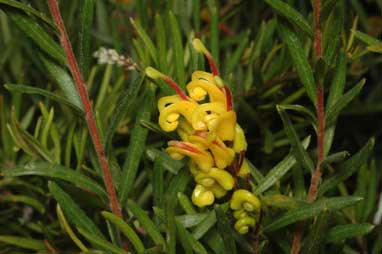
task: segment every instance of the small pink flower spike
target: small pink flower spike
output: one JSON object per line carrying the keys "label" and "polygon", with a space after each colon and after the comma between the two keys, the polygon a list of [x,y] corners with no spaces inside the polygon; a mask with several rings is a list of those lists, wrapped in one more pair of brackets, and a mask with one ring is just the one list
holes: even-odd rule
{"label": "small pink flower spike", "polygon": [[147,67],[145,70],[146,75],[153,79],[161,79],[163,80],[174,89],[177,94],[184,100],[188,100],[188,97],[184,92],[177,84],[176,82],[169,77],[155,69],[151,67]]}

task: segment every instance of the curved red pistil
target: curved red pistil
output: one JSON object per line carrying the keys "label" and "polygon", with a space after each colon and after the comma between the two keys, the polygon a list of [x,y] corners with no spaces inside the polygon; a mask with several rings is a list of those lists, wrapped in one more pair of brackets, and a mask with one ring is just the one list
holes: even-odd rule
{"label": "curved red pistil", "polygon": [[232,97],[230,89],[226,84],[224,87],[224,89],[226,97],[227,107],[227,111],[231,111],[233,107],[232,101]]}
{"label": "curved red pistil", "polygon": [[166,76],[162,78],[164,79],[163,80],[172,87],[179,96],[184,100],[188,100],[188,97],[181,88],[177,85],[175,81],[170,78]]}
{"label": "curved red pistil", "polygon": [[214,76],[219,76],[219,71],[214,61],[212,56],[210,55],[206,55],[208,61],[210,66],[211,71]]}
{"label": "curved red pistil", "polygon": [[169,144],[169,146],[177,147],[180,148],[184,150],[186,150],[193,153],[201,153],[200,150],[194,147],[184,143],[185,142],[177,141],[171,141],[167,144]]}

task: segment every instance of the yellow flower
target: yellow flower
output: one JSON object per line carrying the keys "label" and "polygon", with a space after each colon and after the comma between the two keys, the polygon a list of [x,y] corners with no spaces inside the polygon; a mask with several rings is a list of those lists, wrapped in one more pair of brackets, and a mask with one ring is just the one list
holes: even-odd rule
{"label": "yellow flower", "polygon": [[247,190],[243,189],[239,189],[234,192],[231,199],[230,204],[231,209],[236,210],[244,209],[245,210],[249,212],[259,212],[261,207],[261,205],[259,199],[253,194]]}
{"label": "yellow flower", "polygon": [[168,144],[169,146],[166,150],[170,155],[172,158],[177,159],[181,159],[185,156],[187,156],[191,158],[197,165],[201,170],[206,171],[210,170],[212,168],[213,164],[213,159],[210,153],[202,150],[198,147],[195,145],[191,143],[178,141],[169,141]]}
{"label": "yellow flower", "polygon": [[192,197],[192,202],[199,207],[202,207],[210,205],[214,203],[215,197],[218,198],[223,197],[227,192],[222,187],[217,184],[213,184],[212,186],[208,187],[206,187],[200,184],[197,184],[193,192]]}

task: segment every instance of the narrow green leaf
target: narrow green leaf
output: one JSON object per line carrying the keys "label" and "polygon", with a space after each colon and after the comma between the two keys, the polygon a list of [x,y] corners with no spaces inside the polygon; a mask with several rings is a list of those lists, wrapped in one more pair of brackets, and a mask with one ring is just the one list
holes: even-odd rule
{"label": "narrow green leaf", "polygon": [[178,84],[181,88],[185,88],[186,80],[184,61],[184,51],[182,41],[181,33],[177,20],[175,16],[171,11],[169,15],[170,28],[172,41],[172,45],[174,53],[174,65],[176,76],[176,80]]}
{"label": "narrow green leaf", "polygon": [[[296,164],[296,160],[293,154],[289,154],[280,162],[274,167],[273,167],[259,184],[254,193],[258,195],[262,193],[268,189],[275,183],[279,180]],[[308,136],[302,143],[304,144],[302,144],[305,150],[309,145],[310,141],[310,136]]]}
{"label": "narrow green leaf", "polygon": [[298,163],[300,163],[305,169],[309,171],[313,171],[314,167],[314,165],[312,161],[307,152],[302,145],[296,132],[290,120],[288,115],[286,113],[280,106],[276,106],[279,113],[283,122],[284,127],[290,143],[291,144],[292,152]]}
{"label": "narrow green leaf", "polygon": [[186,228],[188,228],[196,226],[202,222],[208,215],[208,213],[198,213],[194,214],[188,214],[184,215],[176,216],[177,220],[178,221]]}
{"label": "narrow green leaf", "polygon": [[301,81],[303,84],[307,93],[314,105],[316,105],[317,98],[316,97],[316,87],[314,78],[313,73],[307,58],[305,55],[303,46],[295,32],[288,26],[283,24],[282,22],[279,22],[278,31],[283,41],[287,45],[291,57]]}
{"label": "narrow green leaf", "polygon": [[145,249],[143,244],[139,237],[131,227],[121,218],[112,213],[106,211],[102,211],[102,216],[109,221],[117,226],[118,228],[132,244],[137,252],[140,253],[144,252]]}
{"label": "narrow green leaf", "polygon": [[265,226],[264,231],[267,232],[271,232],[287,226],[296,222],[305,220],[316,216],[320,214],[321,212],[326,211],[332,212],[343,209],[343,208],[354,205],[362,200],[362,198],[348,196],[350,197],[341,197],[325,198],[314,202],[310,204],[307,204],[296,209],[287,212],[283,215],[281,217],[277,218],[270,224]]}
{"label": "narrow green leaf", "polygon": [[73,200],[69,195],[60,188],[57,184],[53,182],[49,182],[48,186],[50,191],[62,209],[68,220],[76,226],[80,228],[87,229],[85,230],[95,236],[99,237],[97,238],[105,239],[101,232],[94,223],[85,213]]}
{"label": "narrow green leaf", "polygon": [[79,187],[83,189],[87,190],[96,194],[104,200],[107,200],[107,195],[103,187],[93,180],[82,173],[67,168],[63,166],[41,161],[37,161],[35,162],[31,162],[25,165],[10,169],[0,172],[6,177],[13,177],[31,175],[35,175],[48,177],[55,178],[63,180],[70,182]]}
{"label": "narrow green leaf", "polygon": [[365,164],[372,153],[374,146],[374,142],[375,144],[374,138],[371,138],[363,148],[350,158],[346,161],[337,167],[336,172],[331,176],[327,178],[323,182],[320,187],[318,191],[318,195],[321,196],[327,191],[335,187],[340,183],[345,180],[353,174],[358,170],[359,170],[362,165]]}
{"label": "narrow green leaf", "polygon": [[146,149],[146,153],[150,160],[155,161],[158,159],[160,159],[162,165],[165,169],[174,174],[177,174],[181,168],[182,169],[185,165],[185,162],[182,160],[176,160],[174,159],[165,152],[152,148]]}
{"label": "narrow green leaf", "polygon": [[179,203],[184,211],[187,213],[185,214],[193,215],[197,213],[193,204],[188,196],[183,193],[179,192],[178,191],[177,196]]}
{"label": "narrow green leaf", "polygon": [[77,106],[78,108],[83,109],[82,103],[78,93],[76,87],[73,82],[72,78],[65,69],[64,69],[58,65],[44,57],[40,57],[49,75],[57,84],[64,93],[65,97],[73,104]]}
{"label": "narrow green leaf", "polygon": [[326,116],[326,127],[330,127],[331,125],[335,123],[336,119],[342,110],[359,94],[363,87],[366,81],[367,80],[363,79],[360,82],[341,97],[333,106],[328,109]]}
{"label": "narrow green leaf", "polygon": [[163,72],[164,73],[168,73],[167,54],[167,49],[166,44],[167,46],[166,30],[161,15],[157,14],[155,16],[156,40],[156,42],[158,50],[158,58],[159,56],[158,64],[159,70]]}
{"label": "narrow green leaf", "polygon": [[45,51],[48,55],[52,57],[60,63],[65,64],[66,62],[66,58],[63,50],[60,45],[55,42],[45,31],[38,23],[31,18],[25,15],[23,15],[17,12],[8,11],[7,13],[19,28],[39,46],[41,50]]}
{"label": "narrow green leaf", "polygon": [[22,3],[18,1],[12,0],[0,0],[0,8],[2,4],[3,5],[10,6],[23,11],[27,14],[29,15],[33,15],[37,17],[43,21],[47,24],[48,24],[53,28],[55,28],[55,24],[43,13],[33,8],[29,5]]}
{"label": "narrow green leaf", "polygon": [[322,253],[323,248],[325,245],[326,234],[322,233],[327,231],[330,222],[329,217],[329,212],[324,211],[324,212],[319,215],[315,221],[310,227],[308,232],[309,232],[302,248],[301,254],[317,254]]}
{"label": "narrow green leaf", "polygon": [[128,208],[131,212],[138,220],[151,238],[154,242],[155,243],[163,247],[167,246],[165,240],[158,229],[157,228],[154,223],[148,216],[145,211],[141,208],[132,200],[128,200],[127,204]]}
{"label": "narrow green leaf", "polygon": [[326,238],[328,242],[339,242],[348,238],[352,238],[370,233],[374,228],[375,226],[371,224],[367,223],[364,223],[360,224],[356,224],[340,225],[336,226],[329,230],[329,231]]}
{"label": "narrow green leaf", "polygon": [[151,57],[155,64],[156,65],[158,65],[158,54],[156,48],[153,43],[149,36],[138,22],[134,21],[131,17],[130,21],[132,25],[137,32],[139,36],[142,40],[146,49],[147,49]]}
{"label": "narrow green leaf", "polygon": [[354,31],[354,35],[357,39],[366,44],[369,46],[371,46],[376,45],[382,43],[379,40],[369,35],[359,31]]}
{"label": "narrow green leaf", "polygon": [[6,235],[0,235],[0,242],[16,246],[26,249],[34,250],[39,251],[46,251],[46,248],[44,242],[41,240],[32,239],[29,237],[22,237]]}
{"label": "narrow green leaf", "polygon": [[125,117],[127,113],[131,108],[136,99],[138,92],[144,80],[144,75],[141,78],[131,82],[127,90],[123,91],[120,96],[117,103],[113,114],[111,118],[110,123],[107,129],[105,137],[105,150],[108,151],[110,150],[113,137],[120,121]]}
{"label": "narrow green leaf", "polygon": [[94,10],[94,0],[84,0],[80,2],[80,8],[79,27],[78,56],[78,62],[81,69],[82,76],[87,80],[88,75],[90,62],[91,58],[91,30],[93,22]]}
{"label": "narrow green leaf", "polygon": [[280,0],[265,0],[265,2],[271,6],[275,11],[284,17],[290,22],[295,25],[304,32],[308,34],[311,37],[313,37],[313,30],[311,26],[306,20],[303,15],[296,10],[287,3],[284,2]]}
{"label": "narrow green leaf", "polygon": [[335,153],[328,156],[327,156],[321,164],[321,166],[322,168],[332,163],[336,163],[341,162],[350,155],[349,152],[345,151],[343,151],[341,152]]}
{"label": "narrow green leaf", "polygon": [[219,232],[223,239],[224,245],[224,249],[226,254],[233,254],[237,253],[236,245],[234,239],[231,235],[232,235],[232,227],[228,218],[225,213],[221,207],[217,205],[215,208],[217,220],[217,227]]}
{"label": "narrow green leaf", "polygon": [[214,210],[212,211],[210,211],[207,217],[193,230],[192,234],[194,237],[194,238],[198,240],[204,236],[215,224],[217,220],[216,219],[216,215]]}
{"label": "narrow green leaf", "polygon": [[7,90],[22,93],[29,94],[40,95],[64,105],[68,106],[73,109],[78,113],[82,113],[82,109],[77,106],[67,99],[61,96],[55,94],[46,90],[26,85],[16,84],[4,84],[4,86]]}
{"label": "narrow green leaf", "polygon": [[234,70],[236,66],[237,66],[244,51],[247,46],[249,39],[249,32],[250,31],[246,32],[246,35],[242,41],[240,41],[239,45],[238,45],[233,54],[232,57],[229,58],[227,63],[226,66],[226,75],[230,75]]}
{"label": "narrow green leaf", "polygon": [[207,1],[209,9],[211,19],[210,22],[210,49],[216,65],[219,66],[219,49],[220,51],[219,42],[219,14],[216,0],[210,0],[208,1]]}
{"label": "narrow green leaf", "polygon": [[196,253],[201,254],[205,254],[209,253],[207,251],[201,243],[195,239],[191,233],[187,230],[184,227],[178,220],[175,220],[177,231],[182,244],[183,245],[186,252],[185,253],[189,252],[189,253],[193,253],[192,251],[190,252],[190,249],[191,247]]}
{"label": "narrow green leaf", "polygon": [[363,206],[362,212],[361,221],[367,221],[369,217],[372,213],[377,205],[376,200],[377,200],[378,182],[379,180],[378,175],[378,171],[375,160],[372,160],[370,164],[369,175],[369,179],[368,183],[367,192],[365,196],[364,207]]}
{"label": "narrow green leaf", "polygon": [[107,253],[124,254],[126,253],[126,251],[117,247],[111,243],[95,235],[80,228],[77,228],[80,234],[84,237],[90,242],[95,245],[99,246],[105,251],[107,251]]}
{"label": "narrow green leaf", "polygon": [[12,203],[17,202],[23,203],[27,205],[28,205],[36,210],[40,213],[42,214],[45,212],[45,208],[43,204],[38,200],[29,196],[23,195],[15,195],[9,194],[7,195],[3,195],[0,199],[0,203],[4,202],[8,202]]}
{"label": "narrow green leaf", "polygon": [[167,195],[165,198],[165,205],[166,225],[166,232],[167,248],[167,252],[170,254],[176,254],[176,233],[175,212],[175,208],[177,201],[173,196]]}
{"label": "narrow green leaf", "polygon": [[315,128],[316,128],[317,124],[317,119],[314,113],[305,107],[301,105],[287,105],[281,104],[283,105],[279,105],[279,107],[285,110],[291,110],[304,114],[310,121]]}
{"label": "narrow green leaf", "polygon": [[328,65],[331,66],[338,48],[340,44],[343,26],[344,26],[344,14],[343,5],[341,1],[339,1],[326,22],[326,25],[322,37],[322,41],[323,47],[324,57]]}
{"label": "narrow green leaf", "polygon": [[346,56],[344,52],[340,52],[337,61],[337,65],[335,71],[335,75],[331,83],[329,94],[326,106],[326,110],[333,107],[336,102],[342,97],[346,81],[346,65],[347,61]]}
{"label": "narrow green leaf", "polygon": [[161,158],[157,157],[154,162],[153,173],[152,186],[153,184],[153,202],[154,206],[161,207],[162,207],[163,202],[164,198],[164,185],[165,187],[164,178],[164,171]]}
{"label": "narrow green leaf", "polygon": [[130,140],[129,145],[127,151],[127,158],[125,161],[123,166],[121,179],[118,191],[120,203],[123,204],[126,202],[128,195],[132,188],[134,183],[139,164],[145,149],[146,141],[148,133],[148,130],[142,126],[141,127],[140,121],[142,120],[149,121],[150,119],[152,108],[152,102],[154,101],[154,97],[152,89],[147,89],[146,94],[143,101],[143,105],[137,114],[134,127],[132,131]]}

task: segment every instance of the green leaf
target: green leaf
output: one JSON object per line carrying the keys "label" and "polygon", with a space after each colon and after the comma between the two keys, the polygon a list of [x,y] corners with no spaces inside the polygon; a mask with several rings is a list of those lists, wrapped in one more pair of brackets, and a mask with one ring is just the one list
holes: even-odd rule
{"label": "green leaf", "polygon": [[287,134],[290,144],[291,144],[292,152],[298,163],[300,163],[305,169],[309,171],[313,171],[314,167],[314,165],[312,161],[307,152],[300,141],[298,136],[287,114],[283,108],[279,106],[276,106],[282,120],[286,134]]}
{"label": "green leaf", "polygon": [[346,93],[331,107],[327,110],[326,119],[326,127],[330,127],[331,125],[335,123],[336,119],[342,110],[359,94],[362,89],[364,85],[366,80],[362,79],[356,86],[351,89]]}
{"label": "green leaf", "polygon": [[166,30],[163,21],[162,17],[158,12],[155,16],[156,39],[156,42],[158,50],[158,58],[159,56],[158,64],[159,70],[163,72],[164,73],[168,73],[167,54],[167,46]]}
{"label": "green leaf", "polygon": [[227,63],[226,66],[226,75],[230,75],[234,70],[237,66],[244,51],[247,46],[249,39],[249,37],[250,31],[246,32],[246,36],[244,38],[239,44],[233,53],[232,57],[229,58]]}
{"label": "green leaf", "polygon": [[214,59],[216,66],[219,66],[219,48],[220,50],[219,44],[220,40],[219,39],[219,11],[217,5],[217,1],[215,0],[210,0],[208,1],[207,2],[209,11],[211,19],[210,22],[210,47],[211,53]]}
{"label": "green leaf", "polygon": [[131,17],[130,21],[132,25],[137,32],[139,36],[142,40],[146,49],[147,49],[149,53],[155,64],[156,65],[158,65],[158,54],[153,42],[152,41],[149,36],[138,22],[134,21]]}
{"label": "green leaf", "polygon": [[317,254],[322,253],[323,248],[325,245],[326,234],[322,233],[327,231],[330,222],[329,213],[324,211],[324,212],[319,215],[315,221],[313,225],[311,225],[308,232],[309,232],[307,237],[302,248],[301,254]]}
{"label": "green leaf", "polygon": [[73,104],[77,106],[78,108],[83,109],[82,103],[78,93],[75,85],[73,82],[72,78],[65,69],[64,69],[58,65],[48,59],[44,57],[41,57],[41,59],[47,71],[47,72],[50,76],[57,84],[64,93],[65,97]]}
{"label": "green leaf", "polygon": [[140,253],[144,252],[145,249],[143,244],[139,237],[131,227],[121,218],[112,213],[106,211],[102,211],[102,216],[109,221],[117,226],[118,228],[125,236],[134,247],[137,252]]}
{"label": "green leaf", "polygon": [[73,200],[69,195],[60,188],[57,184],[53,182],[49,182],[48,186],[50,191],[60,206],[64,213],[67,219],[77,227],[84,229],[95,237],[95,236],[102,239],[105,239],[101,232],[94,223],[85,213]]}
{"label": "green leaf", "polygon": [[341,152],[335,153],[328,156],[327,156],[321,164],[321,168],[325,168],[324,167],[331,164],[332,163],[336,163],[341,162],[350,155],[349,152],[345,151],[343,151]]}
{"label": "green leaf", "polygon": [[16,202],[20,202],[30,206],[42,214],[45,212],[45,208],[43,204],[38,200],[29,196],[23,195],[15,195],[10,194],[6,195],[3,195],[0,199],[0,203],[3,202],[8,202],[12,203]]}
{"label": "green leaf", "polygon": [[166,246],[166,242],[160,232],[157,228],[153,222],[148,216],[145,211],[141,208],[132,200],[128,200],[127,204],[128,208],[131,212],[138,220],[148,234],[154,242],[155,243],[164,247]]}
{"label": "green leaf", "polygon": [[89,68],[91,57],[91,31],[93,23],[94,9],[94,0],[84,0],[80,2],[80,9],[79,26],[78,57],[78,63],[81,69],[81,72],[84,79],[88,77]]}
{"label": "green leaf", "polygon": [[10,169],[0,172],[6,177],[13,177],[31,175],[35,175],[48,177],[55,178],[63,180],[70,182],[79,187],[83,189],[87,190],[96,194],[104,200],[108,199],[107,195],[103,187],[93,180],[82,173],[67,168],[63,166],[50,163],[46,162],[40,162],[31,162],[25,165]]}
{"label": "green leaf", "polygon": [[304,16],[288,4],[280,0],[265,0],[265,2],[271,6],[274,10],[289,21],[311,37],[313,37],[313,30],[310,24],[305,20]]}
{"label": "green leaf", "polygon": [[139,164],[145,149],[146,141],[148,133],[148,130],[142,126],[141,127],[140,121],[142,120],[149,121],[150,119],[152,108],[152,102],[154,101],[154,97],[152,89],[147,89],[146,94],[143,101],[143,105],[139,110],[136,117],[135,124],[130,137],[131,137],[127,151],[127,158],[125,161],[123,166],[121,179],[118,191],[120,203],[123,204],[126,202],[128,195],[132,188],[134,183]]}
{"label": "green leaf", "polygon": [[376,45],[382,43],[379,40],[367,34],[363,33],[359,31],[354,31],[354,35],[357,39],[366,44],[369,46],[371,46]]}
{"label": "green leaf", "polygon": [[218,230],[223,239],[224,245],[224,249],[226,254],[233,254],[237,253],[236,246],[234,239],[231,235],[232,235],[232,227],[230,221],[221,207],[217,205],[215,208],[217,220],[217,224]]}
{"label": "green leaf", "polygon": [[126,251],[115,246],[111,243],[88,232],[80,228],[77,228],[80,234],[84,237],[90,242],[95,245],[100,247],[105,251],[107,251],[107,253],[124,254],[126,253]]}
{"label": "green leaf", "polygon": [[335,74],[331,84],[328,99],[327,101],[326,108],[332,108],[337,101],[342,98],[343,93],[346,81],[346,65],[347,61],[346,56],[344,52],[340,52],[337,61],[337,65],[335,70]]}
{"label": "green leaf", "polygon": [[315,115],[315,114],[305,107],[301,105],[287,105],[281,104],[283,105],[279,105],[279,107],[285,110],[291,110],[304,114],[310,121],[315,128],[317,127],[317,119]]}
{"label": "green leaf", "polygon": [[174,51],[174,65],[176,77],[177,78],[176,80],[180,88],[185,88],[186,80],[184,61],[184,49],[183,49],[181,33],[177,20],[175,16],[171,11],[169,14],[170,31],[171,33],[172,42],[172,46]]}
{"label": "green leaf", "polygon": [[46,248],[44,242],[41,240],[32,239],[29,237],[22,237],[6,235],[0,235],[0,242],[16,246],[26,249],[34,250],[39,251],[46,251]]}
{"label": "green leaf", "polygon": [[329,231],[326,238],[328,242],[339,242],[344,240],[348,238],[352,238],[370,233],[374,228],[375,226],[368,223],[360,223],[362,224],[357,224],[339,225],[332,228]]}
{"label": "green leaf", "polygon": [[343,4],[339,1],[326,22],[326,25],[322,37],[322,41],[323,47],[324,57],[328,65],[331,66],[336,54],[336,53],[341,41],[341,37],[344,24],[344,15]]}
{"label": "green leaf", "polygon": [[77,106],[67,99],[61,96],[55,94],[46,90],[26,85],[16,84],[4,84],[4,86],[7,90],[27,94],[31,94],[40,95],[64,105],[68,106],[76,111],[76,112],[81,113],[83,112],[82,109]]}
{"label": "green leaf", "polygon": [[127,113],[131,108],[136,99],[138,92],[144,80],[144,75],[138,81],[138,79],[130,83],[128,89],[122,92],[119,98],[113,114],[111,118],[110,123],[107,129],[105,137],[105,150],[108,151],[110,150],[113,137],[120,121],[125,117]]}
{"label": "green leaf", "polygon": [[174,174],[177,174],[181,168],[182,169],[185,165],[185,162],[182,160],[176,160],[174,159],[165,152],[159,150],[154,148],[150,148],[146,150],[146,153],[150,160],[155,161],[158,159],[160,159],[162,165],[165,169]]}
{"label": "green leaf", "polygon": [[186,228],[188,228],[196,226],[202,222],[208,215],[208,213],[198,213],[196,214],[191,214],[181,215],[176,217],[179,222]]}
{"label": "green leaf", "polygon": [[336,172],[331,176],[327,178],[323,182],[320,187],[318,191],[318,195],[321,196],[327,191],[335,187],[340,183],[345,180],[353,174],[358,170],[359,170],[362,165],[365,164],[372,153],[374,146],[374,142],[375,144],[374,138],[371,138],[363,148],[350,158],[346,161],[337,167]]}
{"label": "green leaf", "polygon": [[194,237],[194,238],[198,240],[202,238],[215,224],[217,220],[216,219],[216,215],[214,210],[213,210],[209,212],[207,217],[193,230],[192,234]]}
{"label": "green leaf", "polygon": [[313,73],[307,58],[304,52],[304,48],[297,35],[289,26],[285,25],[281,22],[279,22],[278,27],[278,31],[283,41],[287,46],[291,57],[300,79],[303,84],[308,95],[315,106],[317,99],[316,92],[316,87],[314,78]]}
{"label": "green leaf", "polygon": [[47,54],[62,64],[66,64],[66,57],[63,50],[60,45],[55,42],[45,31],[38,23],[31,18],[25,15],[19,14],[18,12],[8,11],[7,13],[19,28],[39,46],[41,50],[45,51]]}
{"label": "green leaf", "polygon": [[[271,187],[271,186],[282,178],[296,163],[296,160],[293,154],[289,154],[280,162],[274,167],[273,167],[259,184],[257,188],[255,190],[254,194],[258,195],[262,193]],[[304,144],[302,144],[305,150],[309,145],[310,141],[310,136],[308,136],[302,143]]]}
{"label": "green leaf", "polygon": [[56,27],[54,23],[43,13],[39,11],[36,10],[29,5],[22,3],[18,1],[12,0],[0,0],[0,8],[1,6],[1,5],[5,5],[24,11],[25,13],[29,15],[33,15],[37,17],[43,21],[48,24],[53,28],[55,28]]}
{"label": "green leaf", "polygon": [[164,198],[164,185],[165,187],[164,178],[164,171],[161,158],[159,157],[157,158],[156,158],[154,162],[153,173],[153,178],[152,182],[153,188],[153,202],[154,206],[161,207],[162,207],[163,202]]}
{"label": "green leaf", "polygon": [[314,202],[310,204],[307,204],[296,209],[287,212],[280,217],[275,219],[270,224],[265,226],[264,229],[265,232],[271,232],[287,226],[296,222],[305,220],[316,216],[320,214],[321,212],[326,211],[332,212],[343,209],[343,208],[354,205],[363,199],[359,197],[354,197],[348,196],[350,197],[342,197],[324,198],[320,200]]}
{"label": "green leaf", "polygon": [[205,254],[209,253],[207,251],[200,242],[195,239],[190,232],[186,230],[184,226],[176,219],[175,221],[176,225],[177,232],[180,239],[179,239],[185,250],[185,253],[193,253],[191,249],[193,249],[196,253],[201,254]]}

